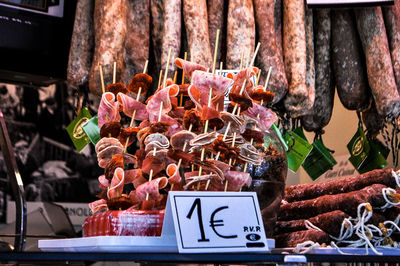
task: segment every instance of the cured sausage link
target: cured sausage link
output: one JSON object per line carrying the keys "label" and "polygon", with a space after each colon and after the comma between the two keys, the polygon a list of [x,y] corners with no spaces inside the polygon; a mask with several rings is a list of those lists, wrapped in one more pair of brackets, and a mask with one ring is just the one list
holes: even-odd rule
{"label": "cured sausage link", "polygon": [[381,207],[386,203],[382,194],[382,189],[387,187],[385,185],[379,184],[375,184],[359,190],[341,194],[321,196],[315,199],[306,200],[289,203],[281,205],[278,220],[304,219],[315,216],[319,214],[336,210],[340,210],[347,213],[353,217],[357,217],[357,208],[359,204],[368,202],[373,206]]}
{"label": "cured sausage link", "polygon": [[384,16],[386,29],[389,41],[389,45],[390,49],[393,68],[397,87],[400,91],[400,1],[396,0],[393,6],[386,6],[382,8],[383,14]]}
{"label": "cured sausage link", "polygon": [[212,57],[210,43],[209,38],[207,14],[207,5],[206,0],[183,0],[183,7],[184,21],[186,29],[186,33],[189,45],[190,61],[207,67],[211,67],[212,63]]}
{"label": "cured sausage link", "polygon": [[94,34],[93,23],[94,0],[79,0],[77,3],[75,17],[73,32],[70,47],[67,74],[67,80],[69,84],[75,87],[87,84],[89,77],[89,71],[91,66],[92,56],[92,52],[94,42],[93,38]]}
{"label": "cured sausage link", "polygon": [[353,12],[347,9],[339,10],[332,10],[332,62],[338,95],[340,100],[344,107],[350,110],[358,110],[360,111],[367,108],[370,102],[370,89],[368,83],[364,56]]}
{"label": "cured sausage link", "polygon": [[208,25],[211,49],[211,52],[214,53],[217,30],[220,30],[219,41],[217,49],[217,53],[216,62],[225,61],[223,55],[227,52],[223,50],[225,41],[225,29],[226,25],[225,20],[225,0],[207,0],[208,16]]}
{"label": "cured sausage link", "polygon": [[[269,80],[268,86],[268,90],[274,93],[273,103],[277,103],[287,94],[288,86],[283,63],[282,48],[278,46],[274,15],[275,9],[275,0],[254,0],[254,4],[259,40],[261,44],[259,52],[259,56],[257,56],[257,64],[262,70],[260,84],[264,84],[268,73],[269,67],[272,67],[272,73]],[[279,45],[281,45],[281,41],[279,41]]]}
{"label": "cured sausage link", "polygon": [[300,244],[306,241],[311,241],[316,242],[321,244],[330,242],[330,238],[328,234],[322,231],[312,230],[301,230],[303,231],[299,231],[281,234],[274,236],[276,248],[280,248],[295,247],[299,244]]}
{"label": "cured sausage link", "polygon": [[[344,219],[349,217],[349,215],[339,210],[335,210],[335,211],[324,213],[308,219],[307,220],[320,229],[329,234],[334,236],[338,236],[340,232],[341,226]],[[306,220],[302,219],[301,220],[281,221],[276,222],[274,230],[276,234],[280,234],[289,232],[293,232],[307,229]]]}
{"label": "cured sausage link", "polygon": [[387,169],[379,169],[375,170],[359,175],[339,179],[322,183],[303,184],[288,186],[285,189],[285,194],[284,201],[291,202],[316,198],[325,195],[329,195],[349,192],[351,191],[358,190],[373,184],[383,184],[389,187],[396,188],[396,182],[391,173],[393,169],[389,168]]}
{"label": "cured sausage link", "polygon": [[388,117],[398,117],[400,110],[400,97],[396,86],[391,59],[384,22],[381,9],[380,7],[375,7],[373,8],[361,8],[355,10],[357,25],[366,59],[367,72],[369,84],[375,101],[378,113],[383,116]]}
{"label": "cured sausage link", "polygon": [[[124,65],[121,78],[123,83],[128,84],[135,74],[143,72],[145,64],[149,57],[150,35],[150,13],[149,0],[128,0],[127,13],[127,33],[123,49]],[[116,66],[121,68],[123,66]]]}
{"label": "cured sausage link", "polygon": [[169,50],[171,49],[171,57],[170,62],[172,62],[169,67],[169,71],[168,75],[169,77],[173,76],[176,67],[174,63],[174,59],[178,57],[180,52],[181,42],[181,0],[164,0],[164,10],[165,14],[164,19],[163,34],[162,41],[162,45],[161,66],[165,67],[167,63]]}
{"label": "cured sausage link", "polygon": [[255,44],[255,26],[254,15],[253,0],[230,0],[228,7],[227,36],[227,44],[226,67],[229,69],[239,69],[240,66],[242,51],[247,58],[250,53],[250,58],[254,50]]}
{"label": "cured sausage link", "polygon": [[99,96],[102,95],[102,85],[100,79],[99,63],[102,65],[105,85],[112,83],[113,75],[113,63],[116,62],[117,66],[117,80],[119,80],[121,75],[121,68],[123,65],[123,48],[127,29],[126,24],[127,8],[128,4],[127,0],[95,0],[94,20],[95,40],[95,46],[94,55],[89,78],[89,88],[92,93]]}
{"label": "cured sausage link", "polygon": [[304,116],[302,118],[302,126],[308,131],[319,131],[329,123],[332,114],[334,95],[334,84],[332,76],[331,61],[331,24],[330,9],[320,9],[315,11],[314,16],[314,32],[315,52],[315,56],[314,60],[315,64],[315,101],[310,115]]}
{"label": "cured sausage link", "polygon": [[306,84],[307,68],[307,53],[306,44],[305,21],[305,8],[303,0],[283,0],[283,48],[285,69],[289,87],[288,93],[284,101],[286,109],[293,118],[307,114],[313,105],[313,101],[309,97],[308,88]]}

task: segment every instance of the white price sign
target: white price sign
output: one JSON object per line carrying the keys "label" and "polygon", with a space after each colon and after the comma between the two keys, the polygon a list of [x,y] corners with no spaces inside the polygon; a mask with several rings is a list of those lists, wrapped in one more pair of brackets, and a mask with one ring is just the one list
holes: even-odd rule
{"label": "white price sign", "polygon": [[173,220],[178,247],[180,253],[239,252],[267,252],[271,247],[266,238],[261,215],[256,194],[255,192],[188,192],[174,191],[169,192],[166,215],[165,219],[169,220],[168,214],[171,213]]}

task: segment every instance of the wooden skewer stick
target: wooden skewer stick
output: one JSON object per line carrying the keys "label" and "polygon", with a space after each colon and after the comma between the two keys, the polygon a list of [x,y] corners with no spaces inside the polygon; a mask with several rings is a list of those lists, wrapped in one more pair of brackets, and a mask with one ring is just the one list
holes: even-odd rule
{"label": "wooden skewer stick", "polygon": [[116,62],[114,62],[113,65],[113,83],[116,83]]}
{"label": "wooden skewer stick", "polygon": [[[133,125],[137,110],[135,109],[133,112],[130,123],[130,126],[128,127],[132,127]],[[136,97],[136,101],[139,101],[140,99],[142,88],[143,87],[139,87],[139,89]],[[129,137],[128,135],[125,145],[124,152],[128,151],[127,150],[128,145],[129,141]],[[144,73],[148,72],[147,71],[148,61],[147,59],[144,67],[143,72]]]}
{"label": "wooden skewer stick", "polygon": [[213,63],[212,74],[216,73],[215,72],[216,62],[217,53],[218,49],[219,37],[220,33],[220,29],[217,30],[216,39],[214,53]]}
{"label": "wooden skewer stick", "polygon": [[176,84],[177,79],[177,75],[178,73],[176,70],[174,74],[173,84]]}
{"label": "wooden skewer stick", "polygon": [[105,87],[103,73],[102,66],[99,62],[98,67],[99,65],[100,77],[102,89],[102,92],[104,95],[105,91]]}

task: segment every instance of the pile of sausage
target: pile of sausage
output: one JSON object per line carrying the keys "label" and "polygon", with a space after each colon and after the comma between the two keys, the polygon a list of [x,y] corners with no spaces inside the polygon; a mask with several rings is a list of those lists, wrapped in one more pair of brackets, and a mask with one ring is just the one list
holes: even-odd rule
{"label": "pile of sausage", "polygon": [[[230,77],[225,77],[205,71],[206,67],[177,57],[175,61],[176,66],[183,69],[185,75],[192,83],[178,85],[166,77],[154,94],[143,103],[139,101],[141,92],[145,93],[152,83],[152,77],[143,73],[134,75],[128,86],[121,82],[108,84],[102,96],[97,115],[101,138],[95,147],[99,166],[104,168],[104,173],[98,180],[103,192],[99,195],[100,199],[90,204],[91,209],[95,212],[105,208],[113,210],[123,210],[127,208],[144,209],[164,208],[167,191],[175,190],[240,191],[243,186],[250,187],[252,180],[249,170],[260,165],[265,161],[269,162],[268,156],[276,156],[277,147],[271,145],[265,148],[263,131],[267,131],[276,120],[277,115],[261,104],[271,102],[274,94],[263,90],[262,86],[254,86],[252,79],[259,69],[253,67],[245,68]],[[223,111],[224,97],[229,87],[233,87],[229,95],[232,112]],[[126,189],[128,184],[132,184],[134,188],[127,193]],[[134,121],[141,122],[137,126]],[[182,101],[183,96],[187,101]]]}
{"label": "pile of sausage", "polygon": [[[385,169],[383,170],[374,170],[361,175],[322,183],[304,184],[289,186],[285,188],[285,194],[284,199],[281,204],[277,222],[274,230],[275,237],[277,247],[293,247],[306,241],[311,241],[329,245],[331,241],[338,238],[341,233],[343,220],[351,218],[357,218],[360,204],[368,203],[373,207],[372,216],[367,222],[383,229],[382,224],[386,221],[395,221],[400,215],[400,208],[396,206],[383,210],[379,208],[386,204],[383,190],[389,188],[398,189],[398,181],[393,173],[393,169]],[[397,233],[390,236],[392,241],[399,241],[400,235]],[[316,228],[307,226],[311,222]],[[393,194],[393,197],[398,197],[400,194]]]}
{"label": "pile of sausage", "polygon": [[[348,109],[363,112],[363,120],[369,132],[376,135],[383,126],[384,118],[398,118],[400,110],[400,1],[396,0],[394,6],[348,9],[309,9],[303,0],[195,0],[115,0],[78,0],[68,67],[67,79],[72,86],[88,86],[93,94],[101,95],[99,64],[103,65],[106,84],[111,82],[113,63],[117,63],[117,79],[127,84],[132,76],[142,70],[146,60],[150,60],[150,71],[152,76],[158,76],[161,66],[165,66],[170,48],[174,59],[188,51],[188,60],[212,69],[212,53],[217,49],[216,62],[222,62],[227,69],[237,69],[252,56],[256,41],[262,43],[254,65],[262,69],[260,83],[266,82],[268,70],[272,69],[268,87],[275,96],[271,104],[278,110],[284,110],[293,118],[301,118],[303,127],[309,131],[320,132],[329,122],[332,113],[335,84],[341,102]],[[218,28],[222,32],[216,48],[216,35]],[[172,76],[177,67],[171,65],[168,75]],[[155,86],[148,95],[153,94]]]}

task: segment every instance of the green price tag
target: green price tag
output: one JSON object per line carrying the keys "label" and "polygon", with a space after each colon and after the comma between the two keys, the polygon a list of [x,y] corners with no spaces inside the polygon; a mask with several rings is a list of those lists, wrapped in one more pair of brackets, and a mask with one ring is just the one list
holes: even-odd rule
{"label": "green price tag", "polygon": [[357,170],[359,169],[368,155],[370,150],[370,146],[367,138],[361,126],[359,126],[356,133],[347,145],[347,147],[349,151],[351,156],[350,156],[349,160]]}
{"label": "green price tag", "polygon": [[323,144],[322,140],[318,139],[312,144],[313,148],[312,150],[305,160],[302,165],[305,170],[312,180],[316,180],[320,176],[327,171],[333,168],[333,166],[337,164],[336,160],[334,158],[329,151]]}
{"label": "green price tag", "polygon": [[92,116],[91,116],[89,111],[85,106],[79,113],[75,119],[66,127],[66,129],[76,149],[80,152],[90,141],[90,140],[82,128],[82,125],[89,121]]}
{"label": "green price tag", "polygon": [[101,139],[100,134],[100,129],[98,125],[98,118],[99,117],[95,116],[92,118],[84,124],[83,124],[82,128],[94,146],[95,145],[96,145],[99,140]]}
{"label": "green price tag", "polygon": [[290,148],[287,154],[288,166],[293,172],[297,172],[297,171],[313,148],[313,146],[306,140],[303,132],[301,128],[299,129],[295,129],[294,131],[290,131],[286,132],[284,137],[286,143]]}
{"label": "green price tag", "polygon": [[390,151],[384,144],[377,139],[373,139],[369,141],[370,147],[370,151],[367,157],[357,171],[361,174],[376,169],[381,169],[385,168],[388,164],[387,160],[386,160],[388,155]]}

